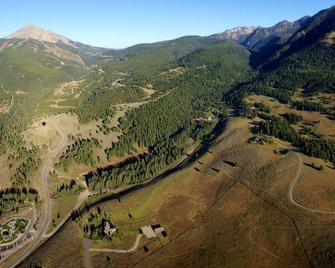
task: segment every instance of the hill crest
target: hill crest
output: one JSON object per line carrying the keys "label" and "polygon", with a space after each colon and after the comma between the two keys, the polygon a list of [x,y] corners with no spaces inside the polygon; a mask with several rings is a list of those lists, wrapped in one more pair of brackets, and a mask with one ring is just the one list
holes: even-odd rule
{"label": "hill crest", "polygon": [[33,25],[28,25],[16,31],[10,35],[4,38],[7,39],[31,39],[52,43],[57,43],[62,42],[66,44],[71,46],[75,46],[71,40],[66,37],[49,30],[44,29],[40,27]]}

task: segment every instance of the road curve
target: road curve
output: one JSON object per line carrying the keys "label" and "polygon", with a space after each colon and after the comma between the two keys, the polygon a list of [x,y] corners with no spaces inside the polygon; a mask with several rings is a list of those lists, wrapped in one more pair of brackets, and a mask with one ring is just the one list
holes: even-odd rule
{"label": "road curve", "polygon": [[44,209],[44,220],[41,228],[37,235],[34,239],[27,247],[24,252],[23,252],[16,258],[14,263],[7,263],[6,267],[15,267],[18,265],[26,258],[30,255],[44,238],[49,226],[51,218],[51,200],[50,200],[48,184],[49,170],[54,159],[61,151],[65,145],[67,140],[67,136],[64,130],[60,126],[58,121],[59,115],[55,119],[55,127],[61,136],[61,139],[57,145],[57,146],[47,157],[45,164],[42,168],[42,176],[44,192],[44,200],[45,204]]}
{"label": "road curve", "polygon": [[302,170],[303,163],[302,162],[302,158],[300,154],[296,153],[296,155],[298,159],[298,165],[296,173],[289,187],[288,196],[288,200],[294,205],[306,211],[314,213],[326,214],[331,215],[335,214],[335,211],[330,211],[318,209],[307,207],[297,202],[294,198],[294,189],[296,185],[300,178]]}
{"label": "road curve", "polygon": [[93,252],[105,252],[122,253],[129,253],[134,252],[137,248],[139,244],[140,240],[142,236],[142,234],[138,234],[134,243],[133,246],[128,249],[124,250],[125,249],[119,249],[101,248],[90,248],[90,251]]}

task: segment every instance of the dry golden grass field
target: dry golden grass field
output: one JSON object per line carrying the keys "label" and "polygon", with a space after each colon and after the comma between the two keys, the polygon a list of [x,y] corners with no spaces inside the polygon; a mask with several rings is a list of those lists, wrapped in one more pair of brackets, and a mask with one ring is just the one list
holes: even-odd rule
{"label": "dry golden grass field", "polygon": [[[251,120],[234,118],[209,152],[191,166],[153,185],[126,196],[119,201],[108,201],[98,206],[119,226],[120,234],[113,242],[101,241],[93,241],[91,247],[98,248],[129,249],[139,234],[138,230],[142,225],[160,223],[165,229],[168,236],[149,239],[142,238],[136,251],[130,253],[90,252],[92,267],[256,267],[261,263],[266,267],[304,267],[311,263],[319,267],[331,267],[335,264],[333,260],[335,214],[312,213],[296,206],[288,200],[289,187],[296,172],[298,164],[298,159],[294,151],[282,156],[275,153],[278,148],[290,148],[289,144],[274,139],[272,144],[260,145],[246,143],[252,135],[249,130]],[[75,262],[78,268],[85,265],[82,225],[85,220],[86,215],[81,222],[68,224],[58,233],[27,259],[21,267],[28,267],[31,263],[54,267],[62,263],[62,267],[72,267]],[[335,211],[333,192],[335,188],[335,171],[327,167],[321,171],[316,171],[306,164],[318,161],[304,156],[301,177],[293,191],[295,200],[307,207]],[[61,262],[72,251],[68,264]],[[71,233],[72,240],[65,235]],[[148,252],[144,251],[143,246],[147,246]],[[235,167],[229,164],[235,162]]]}

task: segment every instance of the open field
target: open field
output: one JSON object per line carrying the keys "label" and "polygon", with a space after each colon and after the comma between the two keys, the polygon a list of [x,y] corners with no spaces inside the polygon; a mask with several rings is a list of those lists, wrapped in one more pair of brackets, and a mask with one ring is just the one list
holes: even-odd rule
{"label": "open field", "polygon": [[[279,248],[274,241],[255,241],[260,244],[259,250],[252,254],[252,257],[262,258],[267,257],[269,263],[280,264],[282,256],[290,255],[299,256],[299,261],[304,262],[304,256],[297,240],[295,230],[289,218],[285,217],[268,205],[260,198],[256,196],[242,184],[237,184],[233,177],[243,176],[244,172],[239,168],[252,159],[256,159],[250,164],[255,168],[256,161],[260,169],[269,162],[268,154],[272,153],[274,159],[280,157],[273,153],[273,148],[269,147],[264,155],[261,150],[253,149],[254,153],[248,153],[247,147],[262,146],[245,144],[249,134],[248,129],[240,126],[248,126],[248,121],[244,119],[236,119],[228,128],[225,134],[220,137],[212,152],[207,154],[196,164],[154,185],[116,201],[107,202],[99,206],[101,210],[110,215],[116,225],[120,228],[122,236],[109,245],[118,248],[127,248],[134,243],[139,228],[148,223],[159,223],[166,229],[169,243],[164,248],[160,242],[154,247],[157,252],[151,256],[145,254],[140,266],[146,266],[149,259],[153,268],[156,262],[168,263],[176,265],[185,258],[177,254],[185,243],[191,249],[185,253],[188,260],[197,260],[194,255],[207,243],[214,243],[217,233],[237,235],[241,238],[236,241],[248,238],[246,249],[244,243],[236,247],[235,254],[244,248],[242,260],[247,261],[254,243],[249,238],[249,232],[267,232],[257,229],[259,225],[277,225],[288,231],[284,234],[278,233],[278,227],[273,232],[283,241],[295,241],[296,245],[293,253],[286,248]],[[245,222],[247,229],[230,224],[222,223],[226,220],[239,222],[249,214],[250,206],[255,208],[251,211],[256,211],[261,208],[263,217],[257,213],[250,217],[254,220]],[[244,158],[236,158],[238,164],[237,168],[226,166],[224,171],[217,172],[212,169],[221,168],[222,160],[229,160],[242,154]],[[270,247],[275,247],[279,253],[280,259],[267,254],[262,248],[264,243],[269,243]],[[94,253],[93,262],[99,267],[104,267],[107,258],[100,258],[105,253]],[[51,245],[49,241],[31,257],[39,260],[40,252],[48,249]],[[209,253],[208,263],[217,262],[217,252]],[[115,264],[126,258],[110,252]],[[211,220],[213,212],[221,215],[222,221],[218,222]],[[94,242],[94,246],[107,247],[108,242]],[[142,259],[144,253],[135,253],[138,255],[129,257],[137,260]],[[228,226],[235,226],[236,230],[224,230]],[[236,196],[245,196],[244,200],[236,200]],[[223,196],[229,193],[231,196],[222,201]],[[154,242],[144,240],[143,245],[150,244]],[[234,153],[240,150],[244,150],[244,154]],[[214,250],[219,250],[221,246],[216,246]],[[226,259],[228,264],[234,259]],[[226,241],[221,243],[227,244],[232,237]],[[252,203],[247,203],[251,197],[253,201]],[[166,260],[162,260],[161,254],[165,256]],[[216,225],[214,233],[212,225]],[[53,239],[61,235],[57,234]],[[233,254],[231,258],[238,256]],[[220,224],[225,227],[219,228]],[[77,234],[82,236],[81,231]],[[201,171],[196,171],[195,167]],[[227,152],[222,151],[226,148]]]}
{"label": "open field", "polygon": [[[68,114],[62,114],[57,116],[49,116],[35,121],[27,130],[24,134],[24,137],[27,145],[34,145],[47,148],[51,151],[58,144],[60,137],[58,132],[54,131],[56,118],[66,133],[74,137],[86,138],[90,138],[93,136],[102,141],[102,149],[103,149],[111,145],[112,141],[116,141],[119,133],[113,132],[107,136],[100,132],[98,134],[98,125],[102,123],[99,121],[95,121],[85,124],[79,124],[77,116]],[[65,174],[68,176],[72,176],[76,177],[81,174],[92,168],[90,167],[78,167],[71,169],[72,174]],[[106,156],[102,150],[96,153],[99,155],[103,162],[107,163]],[[111,125],[117,124],[117,118],[111,119]],[[124,110],[116,115],[118,117],[124,115]],[[69,139],[66,145],[72,143]]]}
{"label": "open field", "polygon": [[10,171],[8,166],[8,162],[6,158],[6,155],[2,155],[1,157],[0,155],[0,182],[1,188],[5,188],[11,185],[10,176]]}
{"label": "open field", "polygon": [[27,145],[31,145],[40,146],[38,147],[46,146],[51,150],[55,148],[60,139],[59,134],[55,129],[55,122],[56,118],[54,115],[53,117],[49,117],[34,121],[28,128],[24,134],[24,138]]}
{"label": "open field", "polygon": [[76,203],[78,198],[78,194],[72,194],[67,196],[66,196],[52,200],[52,216],[51,214],[52,219],[48,231],[49,232],[62,221],[64,217],[68,215],[72,210]]}
{"label": "open field", "polygon": [[[296,172],[298,162],[294,152],[283,156],[274,153],[275,149],[291,146],[275,139],[272,144],[258,145],[245,143],[252,136],[248,129],[250,121],[243,119],[233,119],[226,131],[217,141],[213,148],[196,163],[160,182],[118,200],[105,202],[98,207],[111,218],[120,231],[120,235],[113,242],[93,241],[92,247],[126,249],[133,245],[140,227],[146,224],[161,224],[167,232],[166,241],[159,237],[154,239],[142,239],[136,252],[125,254],[107,252],[90,252],[94,267],[134,267],[158,267],[255,266],[261,262],[266,266],[280,267],[288,265],[295,267],[307,266],[309,262],[325,267],[331,266],[332,225],[335,219],[332,215],[320,215],[306,212],[290,203],[287,197],[289,186]],[[334,171],[327,168],[323,172],[310,170],[309,166],[303,165],[301,177],[294,191],[295,199],[307,206],[331,210],[334,200],[331,194],[335,188]],[[54,252],[53,261],[65,253],[61,250],[57,252],[52,250],[55,244],[65,245],[63,233],[70,229],[75,232],[77,237],[83,237],[80,223],[65,226],[54,238],[54,242],[49,241],[29,258],[42,264],[51,263],[42,253],[50,256],[48,252]],[[81,238],[75,244],[77,262],[84,260],[77,255],[82,251]],[[304,156],[302,162],[307,163],[315,160]],[[236,167],[231,166],[228,161],[235,161]],[[315,244],[326,239],[327,243]],[[144,253],[143,246],[150,250]],[[315,181],[322,182],[317,186]]]}
{"label": "open field", "polygon": [[19,267],[31,267],[30,264],[39,265],[43,265],[49,267],[83,267],[82,262],[82,254],[81,250],[82,245],[82,241],[75,226],[70,224],[66,224],[59,232],[48,241],[47,246],[40,247],[37,251],[38,255],[33,254]]}
{"label": "open field", "polygon": [[[295,189],[296,195],[296,199],[308,207],[320,209],[328,211],[333,211],[335,216],[335,198],[334,194],[335,184],[335,169],[329,168],[327,163],[318,159],[308,157],[304,157],[303,160],[304,165],[301,177]],[[310,166],[314,163],[318,166],[323,164],[324,170],[318,170]]]}

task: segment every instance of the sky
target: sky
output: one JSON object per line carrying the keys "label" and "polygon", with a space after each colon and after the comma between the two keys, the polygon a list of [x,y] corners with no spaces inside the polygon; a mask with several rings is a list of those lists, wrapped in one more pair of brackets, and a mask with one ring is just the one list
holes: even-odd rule
{"label": "sky", "polygon": [[335,0],[210,0],[43,0],[0,0],[0,37],[6,36],[29,23],[61,34],[73,40],[92,45],[113,48],[122,48],[139,43],[143,43],[167,40],[186,35],[208,35],[239,26],[271,26],[284,19],[294,21],[306,15],[313,15],[319,11],[335,4]]}

